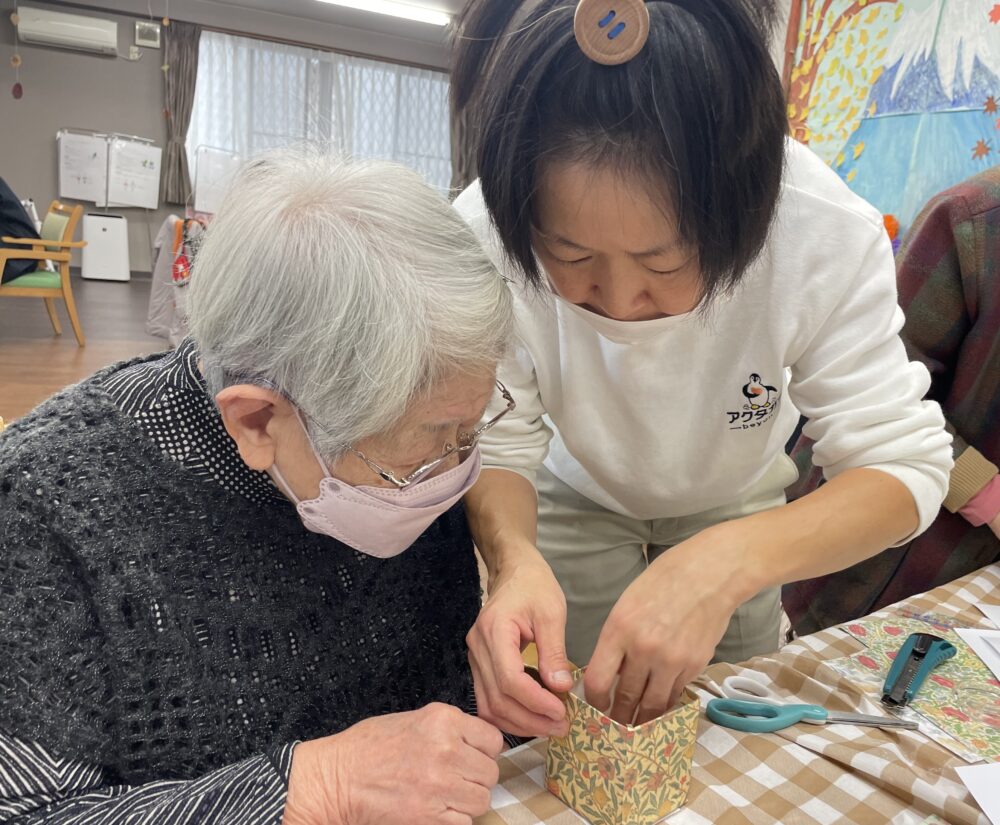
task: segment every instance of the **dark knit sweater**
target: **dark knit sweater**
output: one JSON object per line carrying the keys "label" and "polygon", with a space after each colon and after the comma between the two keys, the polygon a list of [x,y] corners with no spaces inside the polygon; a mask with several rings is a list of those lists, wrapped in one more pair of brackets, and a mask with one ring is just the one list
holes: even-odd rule
{"label": "dark knit sweater", "polygon": [[[418,708],[435,700],[469,708],[472,689],[464,638],[479,612],[478,576],[464,511],[459,504],[435,522],[411,548],[393,560],[376,560],[329,538],[306,531],[288,501],[255,502],[171,459],[115,404],[103,385],[124,367],[118,364],[55,396],[0,435],[0,733],[44,747],[48,753],[101,767],[107,780],[132,785],[164,779],[190,779],[289,743],[331,734],[369,716]],[[231,441],[215,432],[216,449],[236,450]]]}

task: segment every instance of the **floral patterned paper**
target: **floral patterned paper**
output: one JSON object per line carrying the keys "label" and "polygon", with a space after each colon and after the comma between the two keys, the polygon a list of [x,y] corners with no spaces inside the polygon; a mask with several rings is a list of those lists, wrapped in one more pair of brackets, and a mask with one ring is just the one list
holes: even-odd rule
{"label": "floral patterned paper", "polygon": [[909,707],[986,760],[1000,762],[1000,684],[987,667],[958,635],[946,619],[929,616],[920,618],[892,617],[855,622],[841,627],[867,646],[867,651],[849,657],[835,668],[880,697],[884,682],[896,654],[911,633],[932,632],[956,646],[956,656],[938,666],[922,685]]}
{"label": "floral patterned paper", "polygon": [[[700,707],[699,698],[685,690],[677,707],[663,716],[639,726],[622,725],[609,718],[572,693],[564,695],[571,727],[567,737],[549,739],[546,761],[547,788],[594,825],[651,825],[683,805],[687,799]],[[582,678],[582,671],[576,671],[575,680]]]}

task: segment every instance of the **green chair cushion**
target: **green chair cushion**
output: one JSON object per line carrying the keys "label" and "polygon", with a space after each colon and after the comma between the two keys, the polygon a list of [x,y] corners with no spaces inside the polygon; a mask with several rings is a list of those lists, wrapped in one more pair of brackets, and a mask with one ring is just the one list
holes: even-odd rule
{"label": "green chair cushion", "polygon": [[42,288],[61,289],[61,278],[60,273],[43,270],[36,270],[4,283],[3,286],[29,288]]}

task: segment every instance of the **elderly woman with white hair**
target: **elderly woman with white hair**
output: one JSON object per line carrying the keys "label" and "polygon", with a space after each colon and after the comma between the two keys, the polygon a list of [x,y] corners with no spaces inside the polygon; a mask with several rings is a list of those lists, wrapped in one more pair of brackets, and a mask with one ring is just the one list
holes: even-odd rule
{"label": "elderly woman with white hair", "polygon": [[494,378],[512,326],[510,292],[452,208],[413,173],[391,164],[345,162],[307,151],[267,155],[244,167],[206,236],[196,262],[191,291],[191,335],[175,352],[112,366],[55,396],[6,430],[0,444],[0,820],[36,823],[468,823],[487,808],[502,739],[498,730],[470,714],[473,693],[464,638],[476,619],[480,598],[477,569],[461,498],[479,474],[480,417],[496,392],[515,403]]}

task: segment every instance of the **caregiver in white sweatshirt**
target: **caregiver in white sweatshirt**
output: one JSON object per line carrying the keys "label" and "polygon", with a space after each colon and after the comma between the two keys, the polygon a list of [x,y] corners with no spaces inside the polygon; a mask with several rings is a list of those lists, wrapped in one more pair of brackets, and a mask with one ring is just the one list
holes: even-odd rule
{"label": "caregiver in white sweatshirt", "polygon": [[[455,203],[509,280],[516,302],[518,340],[498,376],[518,405],[481,440],[484,471],[466,500],[470,521],[490,574],[489,598],[468,639],[481,716],[509,731],[530,736],[565,732],[562,703],[523,672],[519,650],[536,641],[543,680],[555,692],[571,686],[568,661],[588,666],[584,687],[591,702],[621,721],[645,721],[662,713],[711,659],[738,661],[778,648],[781,584],[838,570],[912,537],[931,523],[946,492],[952,452],[939,407],[922,399],[930,383],[925,367],[908,361],[902,344],[891,247],[878,212],[854,194],[808,149],[787,139],[782,89],[765,45],[766,3],[737,0],[619,2],[611,18],[599,0],[583,0],[576,9],[560,0],[472,0],[459,21],[452,94],[478,130],[478,180]],[[783,449],[801,414],[829,483],[795,503],[785,504],[784,490],[797,476]]]}

